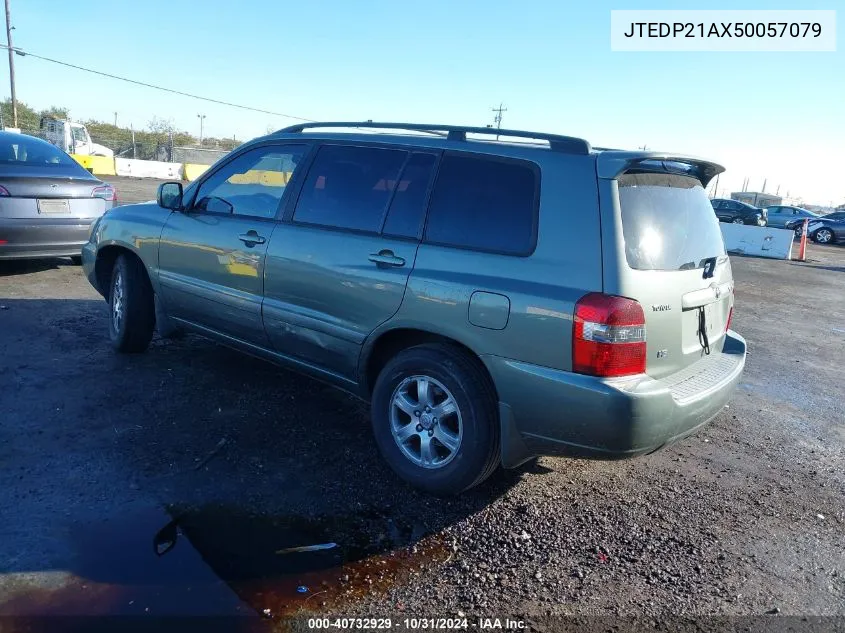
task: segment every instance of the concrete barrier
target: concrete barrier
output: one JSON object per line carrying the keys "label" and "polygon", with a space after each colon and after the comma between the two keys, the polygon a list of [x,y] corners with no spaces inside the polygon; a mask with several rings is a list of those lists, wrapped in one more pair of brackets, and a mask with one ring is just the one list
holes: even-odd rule
{"label": "concrete barrier", "polygon": [[183,179],[187,181],[193,181],[209,169],[210,165],[186,163],[183,166]]}
{"label": "concrete barrier", "polygon": [[116,158],[114,159],[116,175],[143,178],[172,179],[181,180],[182,176],[182,163],[172,163],[131,159]]}
{"label": "concrete barrier", "polygon": [[793,230],[726,223],[720,223],[726,250],[730,253],[749,255],[780,259],[790,259],[794,236]]}
{"label": "concrete barrier", "polygon": [[97,175],[116,175],[115,166],[115,159],[110,157],[71,154],[71,157],[86,169]]}

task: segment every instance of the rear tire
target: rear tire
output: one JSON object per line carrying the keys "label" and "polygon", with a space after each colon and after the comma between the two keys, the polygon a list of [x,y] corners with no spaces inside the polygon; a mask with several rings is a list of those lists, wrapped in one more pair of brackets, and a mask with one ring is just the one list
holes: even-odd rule
{"label": "rear tire", "polygon": [[376,380],[371,406],[371,417],[376,442],[383,457],[395,473],[415,488],[437,495],[455,495],[480,484],[492,474],[500,463],[500,445],[497,400],[490,380],[477,360],[459,348],[445,344],[425,344],[403,350],[387,362]]}
{"label": "rear tire", "polygon": [[72,264],[78,266],[82,264],[82,259],[81,255],[75,255],[70,257]]}
{"label": "rear tire", "polygon": [[833,231],[828,228],[824,227],[815,231],[813,238],[814,241],[820,244],[829,244],[835,242],[835,237]]}
{"label": "rear tire", "polygon": [[114,348],[120,353],[138,353],[146,350],[152,337],[155,325],[154,294],[142,262],[137,257],[129,255],[119,255],[116,260],[113,268],[109,292],[109,334]]}
{"label": "rear tire", "polygon": [[740,217],[736,217],[731,220],[731,223],[736,224],[743,224],[746,222]]}

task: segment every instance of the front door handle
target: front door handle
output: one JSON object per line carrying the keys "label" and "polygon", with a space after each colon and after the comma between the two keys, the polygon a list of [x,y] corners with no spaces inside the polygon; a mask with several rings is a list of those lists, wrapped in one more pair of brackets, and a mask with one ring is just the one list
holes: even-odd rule
{"label": "front door handle", "polygon": [[383,250],[378,253],[369,254],[368,260],[375,263],[380,267],[388,267],[386,266],[399,267],[404,266],[405,262],[405,259],[397,256],[390,250]]}
{"label": "front door handle", "polygon": [[263,244],[266,242],[266,238],[259,235],[255,230],[251,230],[246,233],[239,235],[238,238],[248,246],[251,247],[257,244]]}

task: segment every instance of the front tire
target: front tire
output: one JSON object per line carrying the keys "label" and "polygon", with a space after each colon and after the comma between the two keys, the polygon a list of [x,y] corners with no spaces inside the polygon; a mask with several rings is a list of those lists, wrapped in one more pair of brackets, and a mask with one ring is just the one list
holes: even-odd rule
{"label": "front tire", "polygon": [[376,442],[384,459],[397,475],[416,488],[437,495],[456,495],[479,484],[489,477],[501,461],[497,401],[491,382],[478,361],[459,348],[444,344],[426,344],[402,350],[384,366],[376,381],[371,404],[372,424]]}
{"label": "front tire", "polygon": [[740,217],[735,217],[731,222],[731,223],[736,224],[743,224],[746,222]]}
{"label": "front tire", "polygon": [[146,350],[152,337],[155,325],[154,294],[142,262],[136,257],[129,255],[121,255],[116,258],[112,273],[109,295],[109,332],[113,347],[120,353],[138,353]]}
{"label": "front tire", "polygon": [[82,259],[81,255],[73,255],[75,256],[70,256],[70,259],[73,265],[78,266],[82,265]]}

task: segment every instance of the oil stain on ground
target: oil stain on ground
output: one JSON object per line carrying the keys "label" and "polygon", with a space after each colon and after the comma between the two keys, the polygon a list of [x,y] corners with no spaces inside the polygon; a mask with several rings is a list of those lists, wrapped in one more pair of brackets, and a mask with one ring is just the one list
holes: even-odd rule
{"label": "oil stain on ground", "polygon": [[272,516],[220,505],[155,509],[79,528],[72,536],[77,556],[68,566],[69,580],[54,589],[23,590],[0,604],[0,614],[7,615],[234,615],[274,617],[297,614],[330,612],[371,592],[380,592],[448,556],[445,547],[435,536],[426,536],[422,526],[404,524],[378,511],[331,517]]}

